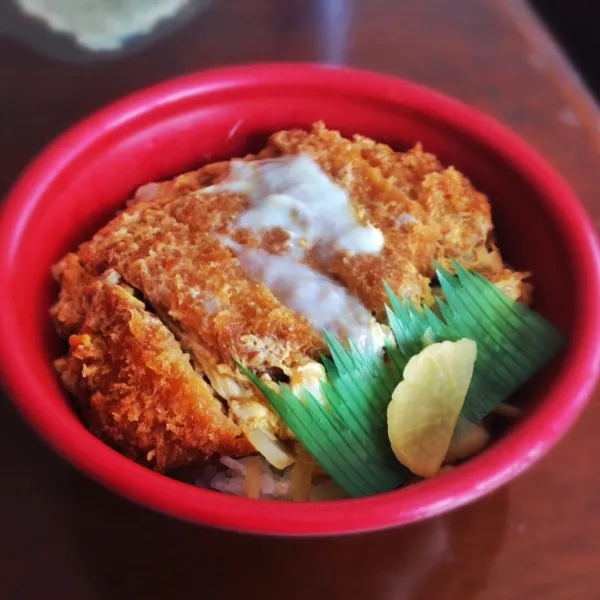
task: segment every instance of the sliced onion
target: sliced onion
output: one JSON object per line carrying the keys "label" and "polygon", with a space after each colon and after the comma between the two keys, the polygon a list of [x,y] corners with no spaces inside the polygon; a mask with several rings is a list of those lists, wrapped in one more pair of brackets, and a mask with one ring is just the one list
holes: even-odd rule
{"label": "sliced onion", "polygon": [[260,497],[262,485],[261,480],[261,459],[257,456],[253,456],[248,458],[243,484],[243,489],[247,497],[255,499]]}
{"label": "sliced onion", "polygon": [[259,453],[264,456],[267,461],[276,468],[282,470],[294,463],[294,456],[288,451],[284,447],[281,443],[273,439],[263,430],[258,428],[250,429],[246,434],[250,442]]}
{"label": "sliced onion", "polygon": [[314,461],[310,458],[299,456],[291,470],[291,485],[292,499],[295,501],[308,501],[310,497],[311,488],[314,469]]}
{"label": "sliced onion", "polygon": [[458,422],[452,439],[444,461],[446,463],[450,463],[467,458],[481,451],[487,444],[490,438],[489,434],[485,428],[466,419],[460,418]]}

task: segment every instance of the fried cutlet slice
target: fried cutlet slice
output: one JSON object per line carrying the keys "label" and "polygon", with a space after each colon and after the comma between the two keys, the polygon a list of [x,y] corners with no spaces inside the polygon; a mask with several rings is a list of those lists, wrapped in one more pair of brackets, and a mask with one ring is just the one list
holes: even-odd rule
{"label": "fried cutlet slice", "polygon": [[[231,417],[246,430],[260,428],[274,438],[291,437],[291,433],[250,382],[231,362],[237,360],[269,379],[276,369],[278,379],[317,355],[325,347],[321,336],[314,331],[305,317],[282,305],[265,285],[249,278],[244,274],[234,253],[214,235],[228,225],[228,215],[242,209],[247,201],[244,197],[232,195],[222,199],[208,197],[198,220],[190,225],[170,216],[184,210],[190,197],[162,188],[163,197],[156,202],[137,201],[79,249],[78,256],[87,271],[98,274],[109,268],[115,269],[133,287],[140,290],[162,320],[177,336],[185,351],[190,353],[196,366],[208,379],[214,390],[227,401]],[[170,192],[173,198],[169,212],[161,203]]]}
{"label": "fried cutlet slice", "polygon": [[[430,301],[429,280],[433,275],[433,258],[451,270],[450,259],[457,258],[468,268],[485,273],[493,282],[510,280],[512,284],[501,287],[516,299],[525,300],[528,296],[527,273],[508,272],[493,241],[493,229],[490,204],[486,196],[475,189],[465,176],[452,167],[444,168],[434,155],[424,152],[420,144],[406,152],[395,152],[388,146],[358,135],[349,140],[317,123],[311,131],[293,130],[278,132],[271,137],[266,148],[255,158],[263,159],[303,152],[309,154],[334,181],[349,191],[354,211],[360,221],[372,223],[384,233],[386,244],[382,254],[349,256],[339,252],[327,266],[326,272],[338,278],[372,310],[381,315],[386,296],[381,283],[384,278],[401,295],[407,296],[419,303]],[[215,163],[197,171],[182,175],[161,187],[160,203],[169,212],[192,227],[201,227],[206,231],[217,228],[245,245],[262,247],[270,252],[281,253],[285,252],[287,236],[281,231],[272,230],[259,236],[230,231],[227,226],[244,207],[242,202],[231,206],[232,194],[222,193],[201,197],[197,191],[226,177],[229,170],[228,163]],[[224,209],[216,212],[210,208],[216,204]],[[212,217],[205,219],[206,208]],[[320,266],[315,260],[310,266]]]}
{"label": "fried cutlet slice", "polygon": [[396,178],[389,174],[390,169],[397,169],[405,174],[402,184],[406,184],[413,176],[411,169],[400,164],[398,156],[392,153],[386,169],[370,155],[378,150],[373,141],[358,137],[353,140],[344,139],[338,132],[328,130],[321,124],[316,124],[311,131],[297,130],[282,131],[271,136],[268,143],[269,153],[275,155],[289,155],[303,153],[310,155],[334,182],[347,190],[356,218],[363,224],[369,223],[381,230],[386,241],[381,253],[349,255],[340,251],[328,265],[328,273],[337,278],[371,310],[383,317],[386,298],[382,282],[384,278],[394,290],[418,303],[431,300],[428,275],[431,270],[438,230],[427,225],[426,212],[421,205],[407,194]]}
{"label": "fried cutlet slice", "polygon": [[[381,315],[385,297],[381,282],[384,278],[400,294],[419,302],[430,302],[429,280],[433,275],[433,258],[452,271],[451,259],[456,258],[468,268],[482,273],[516,300],[527,301],[532,288],[524,281],[530,274],[507,270],[494,243],[490,204],[486,196],[475,189],[466,177],[452,167],[445,168],[434,155],[425,152],[420,144],[406,152],[395,152],[388,146],[358,135],[349,140],[326,128],[323,123],[316,123],[311,131],[297,130],[282,131],[271,136],[265,149],[258,156],[249,155],[243,160],[262,159],[304,152],[312,156],[334,181],[349,191],[354,211],[363,223],[369,222],[383,231],[386,243],[382,254],[349,256],[340,252],[327,267],[326,272],[338,278],[372,310]],[[280,230],[272,230],[260,235],[228,230],[227,226],[243,207],[242,203],[231,207],[231,194],[218,194],[201,198],[196,192],[226,177],[229,171],[229,162],[212,164],[151,188],[155,197],[166,210],[192,227],[202,226],[206,232],[217,227],[244,245],[257,246],[274,253],[285,253],[287,236]],[[227,207],[220,211],[208,210],[213,219],[204,219],[207,204]],[[310,266],[320,266],[316,260]]]}
{"label": "fried cutlet slice", "polygon": [[[106,225],[93,239],[80,247],[78,254],[83,265],[90,273],[101,273],[107,268],[113,268],[133,287],[140,290],[159,314],[164,314],[177,323],[182,330],[195,332],[202,343],[216,353],[225,363],[234,358],[258,372],[271,368],[286,369],[303,361],[323,348],[323,340],[311,327],[306,318],[281,304],[263,283],[247,278],[235,254],[213,234],[220,231],[218,220],[224,220],[229,205],[224,198],[220,205],[215,202],[212,209],[208,200],[203,206],[203,218],[193,227],[176,219],[162,207],[150,203],[136,204]],[[233,206],[247,201],[240,196],[230,195],[226,200]]]}
{"label": "fried cutlet slice", "polygon": [[[355,212],[364,222],[368,221],[383,232],[386,243],[383,251],[377,255],[338,256],[329,269],[370,308],[379,314],[386,299],[382,283],[384,278],[399,295],[404,295],[419,303],[430,301],[429,280],[434,274],[433,259],[451,269],[450,258],[457,258],[466,268],[485,272],[493,282],[507,279],[506,269],[497,249],[493,244],[493,228],[490,203],[486,196],[475,189],[466,177],[452,167],[444,168],[435,156],[425,152],[419,144],[407,152],[395,152],[388,146],[357,135],[350,140],[318,123],[310,131],[294,130],[278,132],[268,140],[268,156],[308,153],[336,183],[348,190]],[[529,274],[510,271],[512,285],[503,287],[516,299],[522,300],[528,295],[528,286],[522,282]]]}
{"label": "fried cutlet slice", "polygon": [[[93,433],[135,460],[162,470],[196,462],[201,458],[215,454],[236,456],[251,451],[251,447],[237,425],[224,414],[223,407],[210,387],[194,369],[173,335],[157,317],[147,311],[143,302],[134,297],[131,289],[119,283],[119,274],[109,270],[100,278],[93,280],[82,289],[85,306],[85,316],[77,332],[69,336],[69,355],[56,361],[55,366],[68,390],[78,399],[84,419]],[[67,294],[63,286],[63,294],[54,311],[57,318],[69,314]],[[62,272],[68,274],[72,267],[65,266]]]}
{"label": "fried cutlet slice", "polygon": [[80,330],[86,315],[85,291],[92,279],[90,275],[82,266],[78,256],[74,253],[69,253],[53,267],[53,277],[60,282],[59,300],[52,307],[50,313],[54,320],[59,333],[65,337]]}

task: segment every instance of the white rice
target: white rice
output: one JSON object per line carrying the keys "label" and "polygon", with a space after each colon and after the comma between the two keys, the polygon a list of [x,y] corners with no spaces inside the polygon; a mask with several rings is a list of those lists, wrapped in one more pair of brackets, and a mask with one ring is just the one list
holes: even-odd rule
{"label": "white rice", "polygon": [[[246,496],[243,485],[246,471],[246,467],[249,457],[238,459],[227,457],[222,457],[219,462],[227,469],[221,469],[216,465],[210,465],[205,468],[200,478],[195,481],[195,485],[239,496]],[[290,468],[280,471],[270,466],[264,458],[260,457],[261,479],[260,499],[291,499],[291,493]]]}
{"label": "white rice", "polygon": [[[242,497],[247,497],[244,488],[244,479],[248,462],[251,457],[236,459],[228,457],[221,457],[220,464],[211,464],[204,468],[200,476],[193,482],[196,486]],[[292,500],[291,487],[291,466],[281,471],[272,466],[260,455],[261,482],[260,499]],[[310,500],[317,500],[322,501],[340,499],[348,496],[331,480],[327,479],[319,483],[312,485]]]}

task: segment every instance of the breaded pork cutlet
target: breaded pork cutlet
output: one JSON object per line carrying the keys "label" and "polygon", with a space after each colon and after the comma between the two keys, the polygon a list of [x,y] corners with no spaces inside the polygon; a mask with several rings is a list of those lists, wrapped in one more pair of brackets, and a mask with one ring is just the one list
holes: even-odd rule
{"label": "breaded pork cutlet", "polygon": [[358,135],[349,140],[319,123],[309,132],[302,130],[282,131],[271,136],[264,154],[268,156],[308,153],[332,179],[348,191],[357,214],[383,231],[386,242],[383,252],[378,255],[361,254],[350,257],[339,254],[330,271],[341,279],[347,287],[357,294],[369,308],[380,313],[385,302],[383,279],[394,289],[417,302],[427,302],[431,299],[429,285],[433,274],[433,258],[452,271],[451,258],[457,259],[467,268],[481,272],[493,282],[502,282],[504,291],[515,299],[522,300],[528,297],[530,285],[524,282],[528,274],[507,270],[494,243],[490,204],[486,196],[475,189],[466,177],[452,167],[444,168],[434,155],[424,152],[420,143],[407,152],[395,152],[388,146]]}
{"label": "breaded pork cutlet", "polygon": [[[57,275],[63,283],[59,313],[55,311],[55,318],[64,318],[63,327],[77,329],[69,338],[70,354],[56,361],[55,365],[65,386],[80,402],[81,411],[92,432],[138,462],[156,465],[158,469],[189,464],[213,453],[221,453],[234,456],[252,450],[241,430],[224,414],[221,402],[215,397],[211,388],[194,370],[173,334],[134,296],[130,287],[122,284],[116,271],[108,269],[100,278],[89,278],[82,270],[75,255],[70,253],[57,267]],[[70,304],[75,308],[70,316],[65,313],[65,307]]]}
{"label": "breaded pork cutlet", "polygon": [[[244,435],[258,428],[274,439],[293,437],[232,361],[238,360],[268,382],[289,381],[292,387],[312,385],[322,374],[315,362],[325,345],[309,318],[293,308],[242,264],[240,249],[252,249],[272,255],[289,255],[294,241],[287,230],[274,226],[258,230],[240,226],[239,219],[250,207],[249,195],[224,184],[232,175],[232,163],[222,161],[164,182],[142,186],[127,208],[78,249],[58,263],[55,272],[62,289],[52,312],[60,332],[69,337],[69,354],[55,364],[66,387],[78,398],[83,414],[93,432],[128,455],[160,470],[196,462],[210,455],[236,456],[253,450]],[[397,293],[418,302],[432,302],[433,259],[449,267],[451,257],[491,279],[516,299],[527,300],[526,274],[507,270],[494,244],[489,201],[457,170],[445,167],[419,146],[403,153],[356,135],[351,141],[317,123],[311,131],[293,130],[274,134],[260,155],[245,157],[245,161],[300,155],[310,157],[331,180],[347,192],[352,213],[359,224],[376,228],[384,237],[381,252],[353,253],[335,248],[324,259],[318,244],[302,239],[302,255],[294,259],[348,291],[376,316],[384,315],[384,278]]]}

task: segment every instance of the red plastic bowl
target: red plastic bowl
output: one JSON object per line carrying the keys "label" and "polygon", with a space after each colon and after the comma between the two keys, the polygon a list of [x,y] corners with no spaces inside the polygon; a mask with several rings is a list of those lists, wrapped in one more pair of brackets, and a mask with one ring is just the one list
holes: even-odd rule
{"label": "red plastic bowl", "polygon": [[[470,502],[515,477],[548,451],[581,413],[598,377],[600,352],[600,258],[595,233],[583,209],[563,180],[528,146],[496,122],[451,99],[414,84],[372,73],[321,66],[295,64],[248,66],[202,72],[143,90],[98,112],[60,137],[26,170],[7,198],[0,224],[0,365],[3,382],[22,415],[50,445],[77,467],[116,492],[140,503],[185,519],[224,528],[274,534],[334,534],[372,530],[420,520]],[[260,144],[269,133],[291,126],[307,126],[318,119],[346,134],[360,133],[405,149],[419,140],[445,162],[463,170],[491,199],[501,247],[510,263],[533,272],[539,310],[570,336],[565,353],[528,386],[526,415],[480,455],[447,474],[402,490],[361,499],[303,504],[248,500],[191,487],[141,467],[96,440],[76,418],[50,364],[59,347],[47,312],[56,293],[49,269],[55,260],[96,231],[100,225],[110,219],[138,185],[173,175],[209,161],[239,154]]]}

